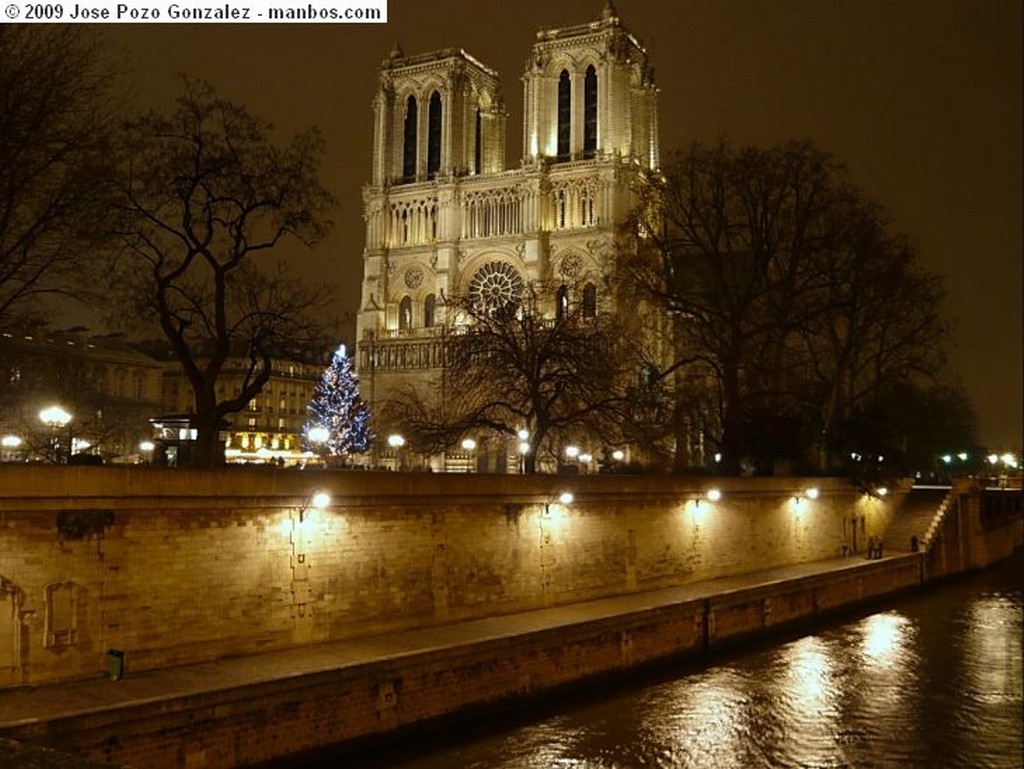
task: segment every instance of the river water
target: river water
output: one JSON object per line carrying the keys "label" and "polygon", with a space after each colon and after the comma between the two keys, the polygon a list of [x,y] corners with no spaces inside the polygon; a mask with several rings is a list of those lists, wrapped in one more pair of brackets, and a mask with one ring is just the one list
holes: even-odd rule
{"label": "river water", "polygon": [[1024,553],[992,569],[886,605],[869,614],[837,621],[801,637],[780,638],[697,663],[677,664],[598,690],[579,691],[525,712],[509,713],[435,737],[408,737],[397,746],[290,766],[305,769],[650,769],[862,768],[900,767],[986,769],[1022,768],[1022,585]]}

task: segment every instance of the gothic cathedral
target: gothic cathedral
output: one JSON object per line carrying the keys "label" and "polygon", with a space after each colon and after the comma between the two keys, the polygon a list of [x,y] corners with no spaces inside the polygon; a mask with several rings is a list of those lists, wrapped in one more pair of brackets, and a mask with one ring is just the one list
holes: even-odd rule
{"label": "gothic cathedral", "polygon": [[364,188],[365,249],[361,304],[357,322],[358,364],[361,392],[372,408],[403,386],[426,386],[441,364],[446,296],[516,296],[524,285],[572,287],[587,314],[614,310],[606,281],[623,223],[630,213],[637,178],[658,169],[657,90],[645,48],[623,25],[609,0],[597,22],[538,32],[524,70],[523,158],[518,168],[505,168],[506,113],[498,74],[462,49],[448,49],[409,57],[397,48],[382,64],[375,101],[372,182]]}

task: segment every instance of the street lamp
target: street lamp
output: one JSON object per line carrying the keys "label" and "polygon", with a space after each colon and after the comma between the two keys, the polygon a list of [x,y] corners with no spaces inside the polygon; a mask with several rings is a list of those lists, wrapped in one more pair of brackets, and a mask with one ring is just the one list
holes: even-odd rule
{"label": "street lamp", "polygon": [[387,437],[387,442],[395,454],[395,462],[396,470],[402,470],[403,468],[402,447],[404,447],[406,442],[403,436],[399,434],[392,434]]}
{"label": "street lamp", "polygon": [[152,461],[152,454],[155,449],[155,443],[148,440],[143,440],[139,445],[140,450],[145,457],[144,463],[149,465]]}
{"label": "street lamp", "polygon": [[[57,432],[70,424],[73,416],[67,411],[58,405],[53,405],[39,411],[39,419],[54,432],[52,442],[53,462],[57,464],[60,460],[60,444]],[[72,450],[71,431],[69,426],[66,457],[65,461],[69,460]]]}

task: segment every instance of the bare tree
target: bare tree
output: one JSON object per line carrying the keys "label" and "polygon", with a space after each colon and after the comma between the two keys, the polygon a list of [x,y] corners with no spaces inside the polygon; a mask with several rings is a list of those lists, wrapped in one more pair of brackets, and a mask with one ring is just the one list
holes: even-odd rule
{"label": "bare tree", "polygon": [[[211,465],[219,461],[218,429],[225,416],[243,409],[270,377],[273,358],[317,332],[313,314],[324,306],[329,295],[323,287],[311,287],[294,276],[283,262],[271,256],[289,238],[311,246],[329,227],[326,215],[334,200],[316,176],[324,145],[316,131],[306,132],[280,148],[270,142],[270,126],[237,105],[217,97],[210,85],[184,80],[184,92],[171,115],[151,113],[130,120],[125,127],[125,160],[119,177],[120,191],[116,228],[125,249],[114,282],[128,306],[161,329],[190,382],[195,395],[196,464]],[[243,383],[238,393],[218,396],[217,381],[229,357],[248,361]]]}
{"label": "bare tree", "polygon": [[593,308],[567,301],[559,310],[547,298],[556,295],[550,287],[536,286],[526,288],[520,302],[497,303],[485,297],[463,296],[448,298],[446,308],[449,323],[442,391],[451,395],[447,398],[428,400],[409,392],[393,400],[385,415],[417,436],[417,444],[431,451],[451,447],[460,436],[471,430],[486,430],[513,438],[521,430],[527,431],[529,448],[524,457],[524,471],[536,472],[539,454],[555,455],[553,440],[617,439],[616,429],[626,405],[626,386],[633,368],[626,336],[611,314],[592,312]]}
{"label": "bare tree", "polygon": [[0,30],[0,331],[22,323],[38,323],[44,319],[40,297],[50,294],[77,295],[92,282],[81,275],[93,265],[92,253],[104,232],[96,223],[103,221],[102,206],[111,164],[111,130],[115,121],[111,86],[112,73],[106,62],[101,42],[83,27],[54,25],[1,25]]}
{"label": "bare tree", "polygon": [[632,223],[646,247],[640,258],[624,266],[629,280],[645,298],[677,319],[659,372],[663,377],[683,366],[702,371],[713,385],[717,409],[713,435],[726,471],[738,472],[745,457],[767,466],[780,457],[806,456],[812,444],[827,442],[835,414],[869,396],[876,397],[885,383],[910,372],[935,372],[945,328],[935,308],[941,292],[937,279],[921,271],[904,241],[887,233],[888,222],[849,180],[845,169],[826,153],[803,141],[766,149],[736,148],[724,141],[710,147],[697,144],[674,158],[662,176],[644,189]]}

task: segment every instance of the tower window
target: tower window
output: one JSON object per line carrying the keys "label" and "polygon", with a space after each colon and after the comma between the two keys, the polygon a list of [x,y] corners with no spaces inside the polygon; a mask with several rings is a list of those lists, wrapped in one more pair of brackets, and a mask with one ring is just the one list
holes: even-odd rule
{"label": "tower window", "polygon": [[415,97],[411,95],[408,98],[404,126],[403,155],[403,180],[408,181],[414,180],[416,175],[417,153],[416,143],[417,139],[417,103]]}
{"label": "tower window", "polygon": [[592,64],[586,70],[584,85],[584,143],[583,150],[585,158],[594,158],[597,148],[597,103],[598,95],[596,70]]}
{"label": "tower window", "polygon": [[560,75],[558,87],[557,132],[557,160],[562,161],[570,160],[571,125],[571,85],[568,70],[563,70]]}
{"label": "tower window", "polygon": [[482,171],[482,141],[481,118],[480,110],[477,108],[475,120],[475,143],[474,166],[474,172],[479,175]]}
{"label": "tower window", "polygon": [[430,98],[428,113],[428,147],[427,170],[428,178],[434,178],[440,169],[441,161],[442,106],[440,94],[435,90]]}

